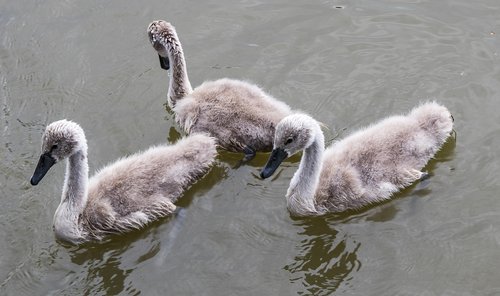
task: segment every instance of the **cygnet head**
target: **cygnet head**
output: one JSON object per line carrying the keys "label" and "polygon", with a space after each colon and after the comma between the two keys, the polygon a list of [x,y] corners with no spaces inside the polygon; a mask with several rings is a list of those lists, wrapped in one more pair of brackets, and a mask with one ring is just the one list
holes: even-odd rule
{"label": "cygnet head", "polygon": [[51,167],[56,163],[72,155],[78,151],[83,150],[86,152],[87,146],[85,136],[83,130],[77,123],[66,120],[59,120],[48,125],[42,137],[42,146],[40,159],[31,180],[31,185],[37,185]]}
{"label": "cygnet head", "polygon": [[163,20],[157,20],[149,24],[147,31],[149,38],[149,40],[154,48],[158,53],[160,60],[160,66],[164,69],[169,71],[170,65],[167,48],[164,47],[167,45],[171,45],[170,43],[177,40],[176,32],[174,26],[167,22]]}
{"label": "cygnet head", "polygon": [[263,179],[270,177],[280,165],[282,161],[298,152],[307,148],[313,143],[318,132],[321,133],[321,129],[317,121],[305,114],[298,113],[287,116],[280,121],[276,127],[273,148],[273,150],[267,163],[260,175]]}

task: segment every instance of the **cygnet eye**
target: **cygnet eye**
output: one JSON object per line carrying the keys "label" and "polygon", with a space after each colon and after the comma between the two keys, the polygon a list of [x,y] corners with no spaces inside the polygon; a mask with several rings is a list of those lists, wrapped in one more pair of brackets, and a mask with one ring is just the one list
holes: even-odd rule
{"label": "cygnet eye", "polygon": [[293,142],[293,138],[289,137],[291,138],[289,138],[286,140],[285,145],[287,145]]}
{"label": "cygnet eye", "polygon": [[51,151],[52,151],[58,148],[58,146],[59,145],[55,144],[53,146],[52,144]]}

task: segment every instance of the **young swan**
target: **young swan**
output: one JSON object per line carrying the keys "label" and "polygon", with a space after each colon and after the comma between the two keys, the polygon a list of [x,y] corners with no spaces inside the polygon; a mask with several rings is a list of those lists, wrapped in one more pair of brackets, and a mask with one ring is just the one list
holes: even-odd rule
{"label": "young swan", "polygon": [[166,21],[160,20],[151,23],[148,27],[149,40],[159,55],[161,67],[166,70],[171,70],[168,93],[168,105],[174,111],[176,121],[187,133],[200,132],[205,132],[216,138],[220,146],[227,150],[235,152],[244,152],[246,161],[253,158],[256,151],[271,151],[275,128],[278,122],[286,116],[291,114],[290,107],[270,96],[258,87],[243,81],[226,79],[205,82],[193,90],[189,81],[182,47],[174,27]]}
{"label": "young swan", "polygon": [[54,230],[57,238],[76,244],[90,240],[101,240],[106,235],[112,233],[120,233],[140,228],[154,220],[173,213],[177,206],[173,204],[190,185],[207,173],[216,156],[215,138],[199,134],[182,139],[174,145],[165,145],[153,147],[145,151],[121,159],[99,171],[89,181],[88,176],[87,144],[84,132],[78,124],[67,120],[59,120],[48,125],[42,137],[42,153],[31,180],[31,185],[37,185],[53,164],[68,158],[62,196],[54,217]]}
{"label": "young swan", "polygon": [[392,194],[422,177],[424,173],[420,171],[440,148],[452,131],[453,121],[450,112],[444,107],[434,102],[430,102],[415,108],[406,116],[395,116],[389,117],[365,129],[361,130],[334,144],[324,151],[324,136],[317,121],[307,115],[296,114],[286,117],[278,124],[274,141],[274,148],[268,161],[261,173],[262,178],[270,177],[283,160],[299,151],[304,150],[299,168],[292,179],[286,195],[288,208],[291,213],[299,216],[320,215],[329,212],[339,212],[358,209],[366,205],[389,199]]}

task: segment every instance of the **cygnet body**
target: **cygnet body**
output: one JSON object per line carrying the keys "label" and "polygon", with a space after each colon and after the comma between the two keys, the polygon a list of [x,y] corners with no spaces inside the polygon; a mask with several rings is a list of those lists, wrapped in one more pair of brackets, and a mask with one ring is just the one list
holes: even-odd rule
{"label": "cygnet body", "polygon": [[101,240],[109,233],[121,233],[141,228],[150,222],[173,213],[176,208],[174,204],[187,188],[207,173],[215,158],[217,152],[214,138],[200,134],[193,135],[180,140],[174,145],[163,145],[152,147],[145,151],[121,159],[103,168],[89,179],[88,174],[87,143],[83,129],[76,123],[66,120],[59,120],[47,126],[42,138],[42,153],[31,180],[31,185],[37,185],[51,167],[58,162],[67,159],[65,179],[61,200],[54,217],[54,230],[57,238],[75,244],[92,240]]}
{"label": "cygnet body", "polygon": [[257,151],[271,151],[275,128],[278,122],[286,116],[292,113],[288,105],[270,96],[257,86],[244,81],[225,78],[213,81],[207,81],[193,90],[189,81],[183,50],[175,29],[171,24],[165,21],[159,20],[151,23],[147,30],[150,42],[158,53],[161,67],[170,71],[168,95],[168,104],[175,114],[175,120],[183,128],[186,133],[204,132],[216,138],[220,146],[227,150],[235,152],[244,152],[247,159],[251,159]]}
{"label": "cygnet body", "polygon": [[449,136],[453,127],[453,120],[451,114],[445,107],[434,102],[429,102],[415,108],[407,116],[391,116],[375,124],[354,133],[324,150],[324,136],[317,121],[305,114],[296,114],[285,117],[277,126],[273,151],[266,166],[261,173],[261,177],[266,178],[272,175],[281,162],[288,157],[302,150],[304,151],[299,167],[292,179],[286,195],[288,208],[291,213],[299,216],[318,215],[330,212],[340,212],[359,209],[367,205],[389,199],[392,194],[418,180],[424,175],[421,170],[440,148]]}

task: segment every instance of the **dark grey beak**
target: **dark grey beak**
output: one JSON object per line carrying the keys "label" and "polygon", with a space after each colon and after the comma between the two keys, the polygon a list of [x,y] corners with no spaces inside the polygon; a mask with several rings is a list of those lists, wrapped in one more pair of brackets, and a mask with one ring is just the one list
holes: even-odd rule
{"label": "dark grey beak", "polygon": [[49,153],[45,153],[40,156],[40,157],[39,161],[34,172],[30,182],[33,186],[37,185],[40,181],[45,175],[48,171],[56,162],[56,161]]}
{"label": "dark grey beak", "polygon": [[159,56],[160,64],[161,68],[165,70],[169,70],[170,68],[169,58],[167,57],[162,57],[161,55],[157,55]]}
{"label": "dark grey beak", "polygon": [[286,151],[280,148],[278,148],[273,150],[267,163],[263,170],[261,171],[260,176],[264,179],[270,177],[276,170],[282,162],[284,160],[288,157],[288,155]]}

